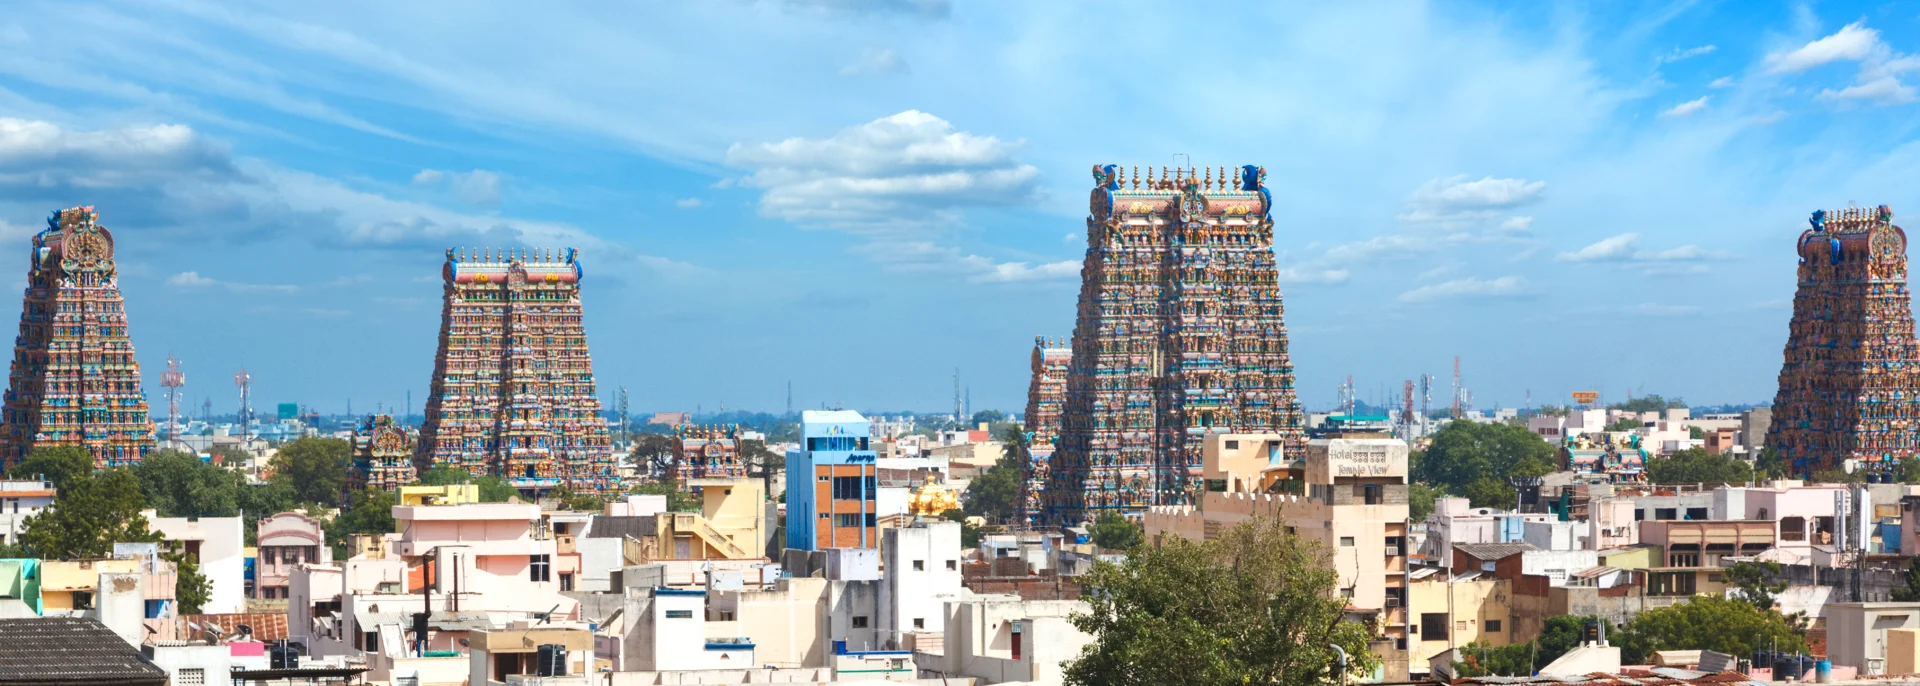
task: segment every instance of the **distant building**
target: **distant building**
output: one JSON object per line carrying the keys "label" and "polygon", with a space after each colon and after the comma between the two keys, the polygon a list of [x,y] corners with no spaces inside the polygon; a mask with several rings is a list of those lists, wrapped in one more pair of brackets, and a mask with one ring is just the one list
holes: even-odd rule
{"label": "distant building", "polygon": [[880,543],[877,524],[878,506],[876,454],[870,447],[870,425],[860,413],[848,410],[807,410],[801,414],[802,447],[788,453],[786,465],[788,483],[787,500],[787,548],[799,550],[818,550],[830,548],[877,548]]}
{"label": "distant building", "polygon": [[1900,461],[1920,456],[1920,433],[1910,425],[1920,413],[1920,341],[1916,341],[1907,277],[1907,249],[1905,231],[1892,223],[1892,209],[1883,205],[1873,209],[1853,208],[1831,212],[1816,211],[1798,242],[1798,282],[1766,447],[1776,449],[1798,475],[1839,467],[1848,460],[1860,461],[1876,482],[1885,474],[1889,479]]}
{"label": "distant building", "polygon": [[618,487],[609,434],[602,418],[584,329],[581,290],[582,268],[572,248],[558,253],[526,249],[475,254],[448,249],[442,271],[445,293],[441,334],[415,462],[419,467],[445,463],[479,475],[502,476],[523,490],[542,490],[563,485],[578,491],[612,491]]}
{"label": "distant building", "polygon": [[25,521],[52,504],[57,494],[50,482],[37,479],[0,480],[0,544],[17,544],[19,535],[24,529]]}
{"label": "distant building", "polygon": [[260,520],[257,531],[257,548],[254,570],[255,583],[249,597],[257,599],[288,599],[291,570],[301,564],[313,563],[326,564],[332,561],[331,548],[326,544],[324,531],[321,522],[309,516],[294,512],[282,512]]}
{"label": "distant building", "polygon": [[97,223],[99,215],[90,205],[58,211],[49,217],[47,228],[33,236],[21,321],[3,410],[5,430],[0,433],[0,463],[10,465],[24,459],[35,446],[81,446],[93,454],[97,468],[135,465],[156,446],[156,436],[129,333],[124,301],[118,286],[113,233]]}
{"label": "distant building", "polygon": [[737,425],[705,426],[683,424],[676,427],[670,473],[675,480],[710,478],[735,478],[748,476],[748,469],[741,457]]}

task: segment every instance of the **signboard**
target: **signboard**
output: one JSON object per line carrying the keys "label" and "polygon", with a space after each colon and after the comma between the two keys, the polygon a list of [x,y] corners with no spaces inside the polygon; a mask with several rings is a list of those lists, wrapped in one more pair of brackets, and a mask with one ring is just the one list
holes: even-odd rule
{"label": "signboard", "polygon": [[1576,404],[1585,405],[1589,405],[1594,404],[1598,399],[1599,393],[1591,391],[1576,391],[1571,394]]}
{"label": "signboard", "polygon": [[295,419],[298,414],[298,403],[279,403],[277,407],[277,414],[279,420]]}
{"label": "signboard", "polygon": [[1386,476],[1404,476],[1406,472],[1406,444],[1393,440],[1336,440],[1328,448],[1327,461],[1328,469],[1333,476],[1356,476],[1363,477]]}

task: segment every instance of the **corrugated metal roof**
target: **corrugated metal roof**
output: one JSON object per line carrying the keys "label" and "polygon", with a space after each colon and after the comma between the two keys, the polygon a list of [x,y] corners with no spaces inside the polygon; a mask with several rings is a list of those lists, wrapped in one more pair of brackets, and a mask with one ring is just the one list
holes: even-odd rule
{"label": "corrugated metal roof", "polygon": [[1481,560],[1497,560],[1530,551],[1539,550],[1536,546],[1523,542],[1512,542],[1508,543],[1454,543],[1453,548],[1464,552],[1471,556]]}
{"label": "corrugated metal roof", "polygon": [[0,683],[29,682],[36,683],[61,682],[114,685],[129,684],[163,686],[168,680],[166,672],[147,661],[122,638],[96,620],[68,617],[41,617],[0,620]]}

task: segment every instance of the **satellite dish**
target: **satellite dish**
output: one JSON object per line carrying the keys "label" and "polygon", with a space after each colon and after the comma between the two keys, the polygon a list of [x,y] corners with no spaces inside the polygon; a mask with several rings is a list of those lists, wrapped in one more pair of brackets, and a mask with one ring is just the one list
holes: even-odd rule
{"label": "satellite dish", "polygon": [[187,621],[187,626],[192,630],[196,632],[202,631],[202,627],[196,623],[191,621]]}
{"label": "satellite dish", "polygon": [[465,638],[458,638],[457,643],[463,648],[470,647],[470,643],[469,639]]}
{"label": "satellite dish", "polygon": [[244,635],[250,635],[253,633],[253,629],[247,624],[237,624],[235,628],[238,633]]}
{"label": "satellite dish", "polygon": [[1853,459],[1844,460],[1843,467],[1844,472],[1848,474],[1852,474],[1856,472],[1858,468],[1858,461]]}

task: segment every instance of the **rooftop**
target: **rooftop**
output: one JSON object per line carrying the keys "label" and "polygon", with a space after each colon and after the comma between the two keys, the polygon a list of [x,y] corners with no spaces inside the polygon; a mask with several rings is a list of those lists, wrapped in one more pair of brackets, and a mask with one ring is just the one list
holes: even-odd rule
{"label": "rooftop", "polygon": [[37,618],[0,620],[0,683],[73,684],[166,684],[168,674],[151,663],[119,636],[95,620],[65,617],[43,617]]}
{"label": "rooftop", "polygon": [[1539,550],[1535,545],[1522,542],[1513,542],[1509,543],[1465,543],[1453,544],[1453,548],[1477,559],[1484,560],[1498,560],[1518,554],[1531,551]]}

